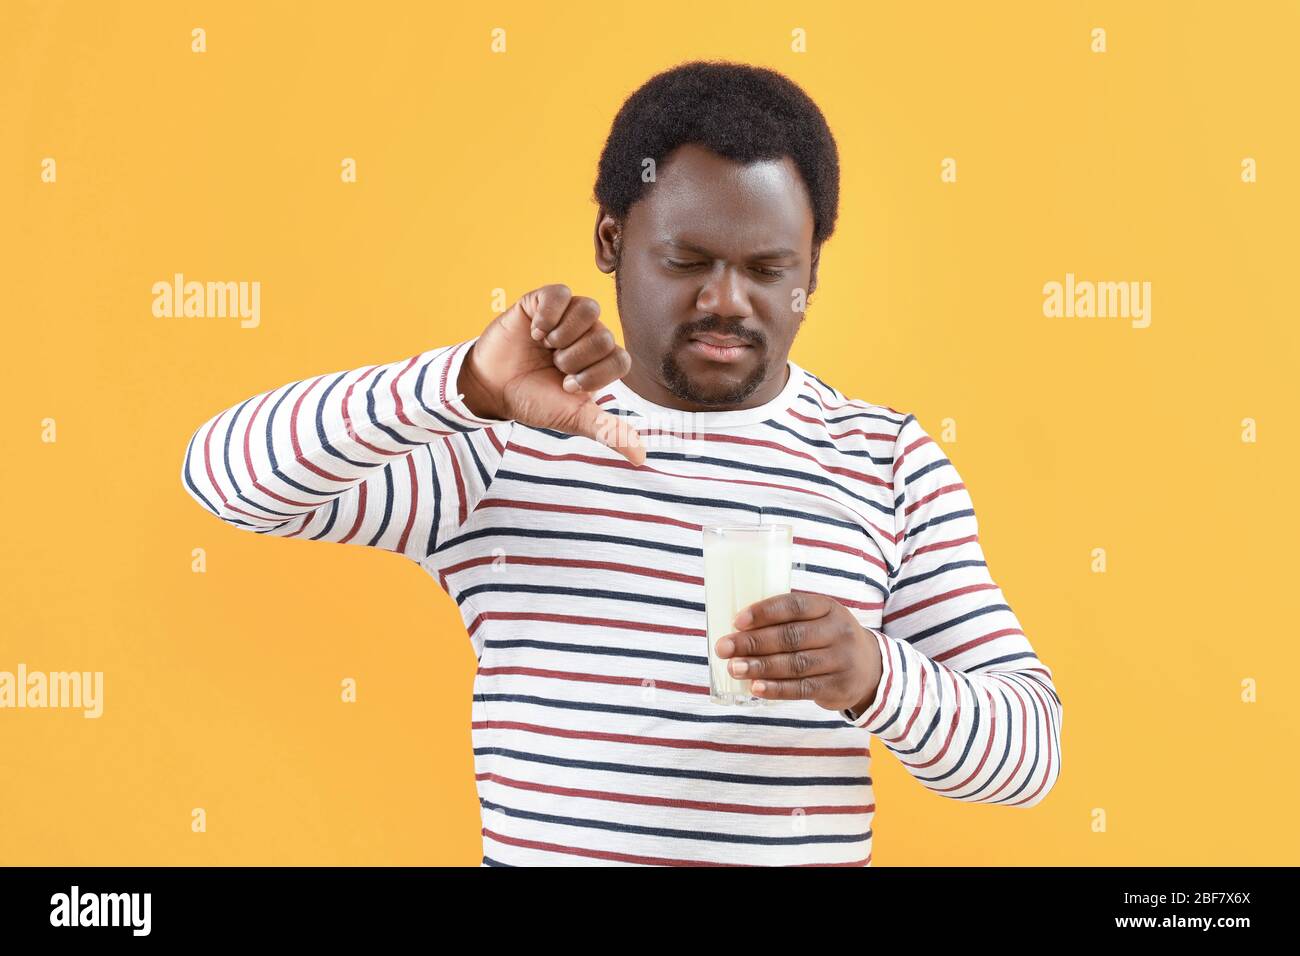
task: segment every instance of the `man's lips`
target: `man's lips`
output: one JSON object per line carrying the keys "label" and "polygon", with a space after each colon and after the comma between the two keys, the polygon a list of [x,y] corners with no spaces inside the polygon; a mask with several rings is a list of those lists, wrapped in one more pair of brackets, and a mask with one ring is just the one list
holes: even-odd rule
{"label": "man's lips", "polygon": [[702,333],[690,337],[694,341],[702,341],[719,348],[740,347],[749,347],[750,343],[743,339],[732,336],[724,336],[708,333]]}
{"label": "man's lips", "polygon": [[702,334],[691,337],[686,347],[706,359],[724,363],[737,361],[746,356],[753,346],[743,340],[734,337]]}

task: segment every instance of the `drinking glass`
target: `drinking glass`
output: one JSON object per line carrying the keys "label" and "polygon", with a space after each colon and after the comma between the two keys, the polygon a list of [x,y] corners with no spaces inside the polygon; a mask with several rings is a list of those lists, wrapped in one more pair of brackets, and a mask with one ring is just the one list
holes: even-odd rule
{"label": "drinking glass", "polygon": [[752,679],[736,679],[728,670],[729,659],[717,658],[714,645],[722,637],[735,631],[733,620],[739,611],[757,601],[791,591],[793,526],[782,524],[762,524],[745,526],[703,526],[703,539],[707,648],[710,684],[710,700],[717,704],[744,705],[770,702],[751,693]]}

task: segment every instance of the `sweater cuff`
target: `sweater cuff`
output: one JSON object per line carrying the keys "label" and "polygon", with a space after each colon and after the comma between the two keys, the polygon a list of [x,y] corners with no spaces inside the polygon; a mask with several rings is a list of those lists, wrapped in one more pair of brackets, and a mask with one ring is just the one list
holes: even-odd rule
{"label": "sweater cuff", "polygon": [[421,376],[420,393],[421,401],[427,411],[447,411],[449,420],[462,429],[488,428],[511,420],[481,416],[472,412],[463,400],[464,396],[457,389],[460,372],[473,344],[477,341],[478,336],[445,349],[429,362]]}
{"label": "sweater cuff", "polygon": [[863,727],[875,733],[878,726],[896,712],[901,701],[902,687],[896,676],[894,658],[895,651],[891,652],[892,639],[887,637],[883,632],[872,628],[865,628],[878,642],[882,665],[882,672],[874,699],[861,713],[855,716],[849,708],[838,711],[845,721],[857,727]]}

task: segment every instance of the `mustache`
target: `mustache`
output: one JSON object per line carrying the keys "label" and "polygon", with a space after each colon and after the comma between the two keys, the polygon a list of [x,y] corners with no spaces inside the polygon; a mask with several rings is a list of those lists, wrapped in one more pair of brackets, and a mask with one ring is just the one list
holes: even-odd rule
{"label": "mustache", "polygon": [[746,328],[742,325],[728,325],[717,317],[679,328],[679,335],[680,343],[684,344],[697,334],[712,333],[722,336],[732,336],[743,340],[750,344],[760,348],[766,346],[766,339],[761,333]]}

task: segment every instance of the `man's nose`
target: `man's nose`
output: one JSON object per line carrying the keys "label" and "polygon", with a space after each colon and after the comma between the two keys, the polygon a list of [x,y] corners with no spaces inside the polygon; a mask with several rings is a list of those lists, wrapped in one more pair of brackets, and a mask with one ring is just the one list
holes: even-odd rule
{"label": "man's nose", "polygon": [[697,308],[704,312],[724,317],[747,317],[751,314],[744,280],[738,270],[722,265],[711,272],[705,280],[697,297]]}

